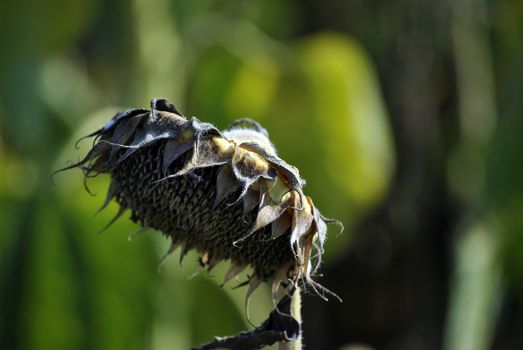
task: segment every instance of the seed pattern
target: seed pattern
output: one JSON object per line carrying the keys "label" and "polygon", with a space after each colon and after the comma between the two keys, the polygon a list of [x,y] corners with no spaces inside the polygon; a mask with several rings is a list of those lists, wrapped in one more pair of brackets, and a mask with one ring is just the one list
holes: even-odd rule
{"label": "seed pattern", "polygon": [[[131,210],[131,220],[142,226],[158,229],[173,241],[168,254],[180,246],[182,258],[190,249],[200,252],[202,265],[210,269],[218,262],[226,260],[231,261],[231,268],[224,278],[226,282],[250,265],[253,269],[248,296],[263,281],[272,281],[274,294],[281,284],[288,287],[303,280],[302,286],[309,286],[321,296],[329,292],[311,278],[319,265],[326,233],[326,224],[332,220],[324,218],[315,207],[310,197],[304,195],[302,189],[305,183],[296,169],[278,157],[265,129],[252,120],[240,119],[222,133],[211,124],[199,122],[196,118],[186,119],[168,100],[156,99],[151,102],[151,110],[135,109],[119,112],[102,128],[87,136],[94,138],[94,145],[83,160],[61,170],[77,167],[82,169],[86,177],[106,173],[111,176],[111,183],[102,209],[114,198],[120,205],[119,216],[127,210]],[[311,255],[316,257],[311,264]]]}

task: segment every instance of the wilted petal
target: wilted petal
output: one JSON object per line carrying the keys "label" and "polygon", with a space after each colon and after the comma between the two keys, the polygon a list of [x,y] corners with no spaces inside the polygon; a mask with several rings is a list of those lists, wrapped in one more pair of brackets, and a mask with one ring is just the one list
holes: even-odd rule
{"label": "wilted petal", "polygon": [[118,211],[116,215],[99,231],[98,230],[97,235],[101,234],[102,233],[106,230],[117,220],[121,217],[126,210],[127,208],[123,207],[125,206],[120,206]]}
{"label": "wilted petal", "polygon": [[182,268],[183,266],[183,261],[185,257],[188,253],[190,249],[187,244],[182,244],[181,247],[179,259],[179,264]]}
{"label": "wilted petal", "polygon": [[249,302],[252,295],[254,291],[258,288],[262,281],[258,278],[256,276],[252,276],[249,281],[249,286],[245,299],[245,310],[247,319],[249,320]]}
{"label": "wilted petal", "polygon": [[175,161],[182,155],[188,151],[193,148],[194,144],[192,141],[186,142],[181,142],[176,139],[172,139],[167,142],[164,149],[163,158],[163,162],[162,166],[163,170],[163,174],[167,174],[167,171],[170,165]]}
{"label": "wilted petal", "polygon": [[[292,245],[299,240],[299,238],[305,234],[309,229],[312,223],[313,217],[311,213],[311,208],[307,200],[303,201],[301,210],[294,210],[292,221],[292,229],[290,241]],[[302,195],[295,194],[295,204],[297,202]]]}
{"label": "wilted petal", "polygon": [[209,138],[200,139],[200,137],[196,138],[195,146],[193,150],[193,154],[191,158],[183,168],[174,175],[178,176],[183,175],[188,173],[196,169],[218,165],[221,165],[227,163],[229,159],[227,155],[222,155],[218,150],[213,141]]}
{"label": "wilted petal", "polygon": [[111,145],[111,149],[109,161],[111,163],[115,160],[118,153],[123,148],[128,145],[135,134],[135,131],[144,120],[150,116],[147,114],[141,114],[128,119],[125,119],[119,122],[115,127],[114,133],[110,138]]}
{"label": "wilted petal", "polygon": [[312,213],[314,220],[315,227],[318,235],[319,242],[322,247],[326,238],[327,227],[325,222],[321,216],[320,212],[319,211],[314,205],[311,198],[307,196],[307,199],[311,207]]}
{"label": "wilted petal", "polygon": [[275,274],[272,279],[271,292],[272,297],[275,308],[276,307],[278,300],[282,298],[281,297],[278,292],[279,292],[279,288],[281,284],[287,282],[288,278],[289,264],[286,264],[280,268]]}
{"label": "wilted petal", "polygon": [[244,216],[252,211],[254,208],[260,204],[258,192],[252,189],[253,188],[248,188],[243,197],[243,214]]}
{"label": "wilted petal", "polygon": [[250,185],[256,181],[261,177],[268,179],[275,179],[276,174],[263,157],[253,152],[242,148],[243,143],[236,150],[232,159],[233,170],[236,176]]}
{"label": "wilted petal", "polygon": [[232,170],[229,165],[224,165],[218,173],[216,181],[216,195],[213,207],[215,207],[226,197],[235,190],[240,187],[241,184],[234,175]]}
{"label": "wilted petal", "polygon": [[265,193],[266,189],[265,184],[260,187],[260,208],[254,224],[246,235],[241,238],[232,244],[235,244],[244,240],[251,236],[252,234],[266,226],[276,220],[284,211],[288,207],[287,203],[274,203],[269,195]]}
{"label": "wilted petal", "polygon": [[192,117],[190,121],[191,127],[195,130],[196,134],[201,135],[214,135],[221,136],[223,137],[222,133],[215,127],[212,124],[199,121],[196,117]]}
{"label": "wilted petal", "polygon": [[292,219],[290,214],[285,213],[278,218],[278,219],[273,222],[272,223],[272,230],[271,239],[275,239],[279,237],[286,232],[291,226]]}
{"label": "wilted petal", "polygon": [[258,215],[254,224],[250,231],[250,235],[251,234],[271,223],[281,216],[285,208],[282,208],[281,204],[268,204],[259,209]]}
{"label": "wilted petal", "polygon": [[311,268],[310,264],[310,260],[313,243],[314,235],[313,233],[309,233],[306,237],[305,242],[303,246],[303,272],[305,276],[309,276]]}
{"label": "wilted petal", "polygon": [[161,271],[167,259],[179,246],[179,244],[177,243],[172,242],[168,249],[160,259],[160,261],[157,269],[158,269],[159,273]]}
{"label": "wilted petal", "polygon": [[236,265],[237,264],[232,264],[229,269],[225,275],[224,280],[221,286],[225,285],[226,283],[239,274],[246,268],[246,266]]}
{"label": "wilted petal", "polygon": [[94,136],[98,134],[106,134],[113,130],[121,121],[141,114],[148,115],[149,111],[145,109],[127,109],[129,110],[119,112],[105,124],[102,128],[95,132],[89,135]]}
{"label": "wilted petal", "polygon": [[287,184],[279,177],[277,177],[273,180],[267,180],[267,185],[269,189],[268,194],[274,202],[278,202],[285,201],[289,199],[291,190]]}
{"label": "wilted petal", "polygon": [[281,159],[274,155],[268,152],[256,143],[242,143],[241,145],[243,148],[256,153],[263,157],[277,172],[282,174],[286,177],[289,182],[292,189],[302,188],[305,184],[305,181],[300,177],[299,172],[297,168],[287,163]]}
{"label": "wilted petal", "polygon": [[90,172],[89,162],[90,162],[104,154],[111,147],[107,144],[97,143],[93,147],[83,159],[77,162],[55,171],[50,175],[51,182],[55,183],[54,182],[54,178],[58,173],[75,168],[81,168],[86,173]]}
{"label": "wilted petal", "polygon": [[131,241],[136,237],[140,235],[150,229],[150,227],[142,226],[135,230],[131,233],[128,236],[128,241]]}
{"label": "wilted petal", "polygon": [[144,121],[145,117],[149,116],[147,114],[143,114],[122,121],[117,125],[111,138],[111,141],[116,144],[127,144],[128,142],[134,134],[135,131],[138,127],[140,123]]}
{"label": "wilted petal", "polygon": [[118,164],[122,162],[136,152],[140,148],[150,142],[154,141],[154,136],[145,128],[140,128],[136,133],[134,137],[132,142],[128,145],[119,145],[113,144],[113,147],[118,148],[116,149],[123,148],[127,148],[126,152],[121,155],[116,163]]}
{"label": "wilted petal", "polygon": [[102,205],[98,210],[98,212],[99,212],[105,209],[110,202],[119,192],[120,191],[118,187],[117,183],[113,178],[110,182],[109,188],[105,199]]}
{"label": "wilted petal", "polygon": [[[125,146],[121,145],[120,146],[128,149],[120,158],[118,161],[119,163],[125,160],[139,149],[152,144],[160,140],[178,137],[182,129],[182,125],[179,125],[179,121],[171,118],[159,118],[152,120],[148,120],[144,122],[144,126],[138,129],[131,144]],[[183,121],[186,125],[187,123],[183,117]]]}

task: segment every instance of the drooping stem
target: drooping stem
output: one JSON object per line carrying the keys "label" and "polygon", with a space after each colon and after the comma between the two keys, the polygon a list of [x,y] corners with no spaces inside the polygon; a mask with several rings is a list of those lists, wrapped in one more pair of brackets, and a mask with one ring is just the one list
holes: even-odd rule
{"label": "drooping stem", "polygon": [[[301,324],[302,323],[301,314],[301,298],[300,289],[296,288],[291,298],[291,305],[290,309],[291,313],[291,316]],[[302,350],[302,336],[300,331],[299,337],[294,341],[284,342],[280,342],[278,349],[281,350]]]}

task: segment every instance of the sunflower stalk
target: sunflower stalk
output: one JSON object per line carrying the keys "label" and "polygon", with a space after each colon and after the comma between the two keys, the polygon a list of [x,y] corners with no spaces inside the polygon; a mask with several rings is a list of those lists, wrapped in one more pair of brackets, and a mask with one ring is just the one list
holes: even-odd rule
{"label": "sunflower stalk", "polygon": [[[301,309],[301,292],[299,288],[296,288],[291,298],[290,315],[302,326]],[[287,341],[283,341],[278,344],[278,350],[302,350],[302,337],[301,330],[296,340]]]}

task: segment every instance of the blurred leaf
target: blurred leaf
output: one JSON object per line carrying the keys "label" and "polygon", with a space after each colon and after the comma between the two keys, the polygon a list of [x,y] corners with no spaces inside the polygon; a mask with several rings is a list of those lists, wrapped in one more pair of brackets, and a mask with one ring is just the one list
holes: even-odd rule
{"label": "blurred leaf", "polygon": [[225,102],[227,110],[229,116],[247,117],[258,119],[267,113],[270,105],[274,98],[278,87],[279,69],[276,63],[269,56],[252,56],[246,61],[242,62],[236,77],[225,98]]}
{"label": "blurred leaf", "polygon": [[[87,348],[108,349],[143,349],[148,342],[148,335],[151,331],[154,308],[153,298],[159,283],[159,277],[156,272],[157,261],[151,237],[145,237],[138,241],[129,242],[127,236],[137,228],[128,218],[129,213],[97,237],[96,233],[114,216],[115,205],[111,205],[94,218],[94,215],[104,199],[103,192],[107,187],[107,179],[95,178],[89,185],[95,193],[100,194],[95,198],[90,197],[80,185],[61,193],[64,197],[60,198],[60,207],[64,214],[70,233],[71,246],[74,256],[73,262],[76,268],[76,276],[71,280],[79,289],[78,293],[81,298],[82,312],[87,333]],[[66,198],[78,198],[69,202]]]}
{"label": "blurred leaf", "polygon": [[184,61],[181,61],[182,44],[173,22],[173,18],[169,16],[169,0],[134,0],[135,20],[134,26],[137,36],[139,59],[138,72],[139,78],[138,83],[141,87],[138,92],[140,98],[150,99],[154,97],[169,97],[175,99],[181,99],[184,93],[185,81]]}
{"label": "blurred leaf", "polygon": [[44,61],[37,81],[39,94],[44,103],[51,107],[56,114],[63,118],[69,123],[75,122],[80,118],[84,119],[86,114],[95,108],[100,102],[100,97],[96,88],[88,76],[85,68],[80,66],[72,60],[62,56],[56,56]]}
{"label": "blurred leaf", "polygon": [[465,229],[461,238],[457,245],[455,253],[456,257],[456,267],[452,281],[452,289],[450,297],[449,309],[445,335],[444,348],[448,350],[473,350],[490,349],[494,330],[496,315],[500,306],[500,289],[501,275],[495,252],[497,248],[492,228],[482,223],[475,223],[473,227]]}
{"label": "blurred leaf", "polygon": [[60,221],[59,214],[49,202],[40,200],[35,214],[36,216],[31,229],[31,244],[26,247],[29,251],[27,264],[28,268],[26,286],[22,292],[24,300],[23,307],[21,311],[24,334],[22,347],[27,349],[40,348],[71,349],[79,348],[86,336],[83,329],[78,307],[78,298],[75,285],[71,283],[74,272],[74,267],[71,263],[71,252],[69,248],[65,231]]}
{"label": "blurred leaf", "polygon": [[239,59],[223,48],[214,46],[203,51],[196,64],[190,80],[188,99],[189,103],[188,108],[191,114],[196,116],[201,119],[216,122],[216,120],[223,120],[227,112],[227,94],[233,84],[240,65]]}
{"label": "blurred leaf", "polygon": [[[5,54],[46,54],[57,49],[62,49],[78,37],[90,24],[94,13],[98,5],[98,1],[64,0],[52,0],[44,2],[33,0],[10,2],[3,3],[0,13],[0,36],[3,42],[10,42],[11,51],[0,51]],[[13,33],[17,33],[17,40],[7,40]],[[22,28],[24,30],[16,30]]]}
{"label": "blurred leaf", "polygon": [[252,2],[248,2],[248,6],[245,6],[244,16],[246,19],[251,21],[264,32],[273,38],[280,39],[286,39],[291,37],[297,30],[299,23],[299,14],[296,10],[293,2],[288,0],[265,0],[267,1]]}
{"label": "blurred leaf", "polygon": [[[382,199],[387,189],[394,166],[394,155],[389,125],[372,65],[362,49],[352,41],[340,35],[326,33],[305,39],[297,45],[295,60],[300,64],[282,68],[287,73],[281,77],[278,89],[274,94],[273,101],[261,121],[268,129],[274,142],[282,157],[299,168],[302,175],[307,181],[306,193],[311,196],[324,215],[342,220],[348,232],[357,220]],[[350,235],[331,237],[327,242],[327,256],[331,257],[343,251]],[[244,92],[244,101],[249,98],[248,92]],[[337,232],[332,226],[329,232]]]}
{"label": "blurred leaf", "polygon": [[233,302],[228,294],[222,289],[218,287],[216,282],[204,277],[192,279],[190,284],[191,294],[190,319],[192,331],[192,344],[197,345],[208,341],[217,335],[223,335],[232,334],[245,328],[245,324],[241,312]]}
{"label": "blurred leaf", "polygon": [[521,252],[523,248],[523,218],[521,214],[523,210],[523,187],[521,181],[523,177],[523,165],[521,161],[520,152],[516,151],[522,149],[523,143],[520,131],[523,126],[523,122],[519,110],[522,106],[520,99],[512,101],[512,108],[501,115],[500,123],[489,151],[487,171],[487,200],[493,212],[499,220],[500,230],[500,253],[503,259],[506,277],[510,286],[515,288],[515,295],[523,295],[523,256]]}
{"label": "blurred leaf", "polygon": [[[492,142],[486,150],[488,157],[486,183],[487,204],[489,210],[499,219],[500,233],[499,239],[501,255],[507,287],[507,294],[517,300],[519,307],[523,304],[523,232],[523,218],[521,214],[523,210],[523,162],[521,162],[521,151],[523,147],[523,139],[520,134],[523,127],[523,119],[520,114],[523,109],[523,101],[520,97],[520,92],[523,88],[523,46],[520,39],[523,26],[523,2],[498,2],[494,8],[494,48],[492,52],[496,64],[495,68],[499,121]],[[518,344],[523,344],[523,337],[516,337]]]}
{"label": "blurred leaf", "polygon": [[329,175],[337,184],[345,189],[355,203],[365,207],[374,204],[381,199],[388,185],[394,164],[394,157],[389,125],[379,88],[371,62],[361,47],[353,41],[343,36],[334,34],[320,34],[304,41],[301,47],[301,62],[312,100],[311,116],[316,127],[319,140],[317,146],[323,149],[322,165],[328,170]]}

